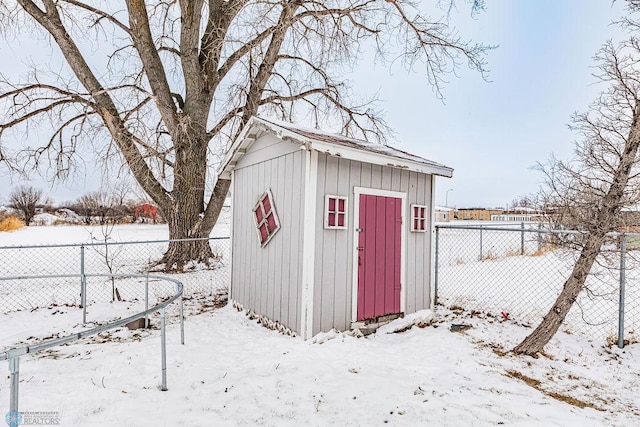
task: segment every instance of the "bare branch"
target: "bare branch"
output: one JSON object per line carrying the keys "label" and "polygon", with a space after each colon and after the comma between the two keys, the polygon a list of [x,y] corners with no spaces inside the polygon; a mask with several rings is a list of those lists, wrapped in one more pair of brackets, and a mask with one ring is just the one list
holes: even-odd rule
{"label": "bare branch", "polygon": [[172,129],[177,125],[176,110],[172,99],[171,92],[164,68],[153,40],[145,3],[143,0],[127,0],[127,7],[129,11],[132,37],[137,51],[144,66],[146,76],[152,89],[159,112],[168,127]]}
{"label": "bare branch", "polygon": [[131,34],[129,27],[128,27],[120,21],[112,14],[103,11],[97,8],[91,6],[83,2],[75,0],[59,0],[62,2],[67,3],[85,10],[91,12],[99,17],[95,24],[98,24],[101,19],[107,20],[128,34]]}

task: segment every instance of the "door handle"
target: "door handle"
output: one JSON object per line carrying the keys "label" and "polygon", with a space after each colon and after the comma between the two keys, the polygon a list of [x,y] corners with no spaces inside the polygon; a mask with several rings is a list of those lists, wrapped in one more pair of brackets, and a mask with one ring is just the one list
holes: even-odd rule
{"label": "door handle", "polygon": [[356,250],[361,251],[365,250],[364,249],[364,247],[356,247]]}

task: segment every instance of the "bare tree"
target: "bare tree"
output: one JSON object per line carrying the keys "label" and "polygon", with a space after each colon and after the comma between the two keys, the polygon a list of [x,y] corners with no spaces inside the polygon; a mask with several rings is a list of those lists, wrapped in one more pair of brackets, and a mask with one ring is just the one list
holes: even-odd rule
{"label": "bare tree", "polygon": [[85,194],[80,197],[71,205],[71,209],[83,217],[86,224],[91,224],[97,216],[102,219],[100,222],[105,223],[107,214],[110,208],[104,200],[106,197],[102,192],[97,191]]}
{"label": "bare tree", "polygon": [[131,184],[126,180],[118,180],[103,186],[101,190],[107,200],[110,207],[109,214],[111,220],[115,223],[119,223],[123,221],[125,217],[133,215],[132,205],[134,198],[131,188]]}
{"label": "bare tree", "polygon": [[514,198],[508,206],[512,210],[517,210],[517,208],[532,208],[536,205],[535,196],[531,195],[525,195]]}
{"label": "bare tree", "polygon": [[43,196],[42,190],[36,189],[29,186],[21,186],[13,191],[10,196],[9,203],[10,207],[19,211],[26,225],[29,226],[38,209],[46,200]]}
{"label": "bare tree", "polygon": [[[70,0],[5,0],[0,3],[0,30],[7,34],[33,27],[38,34],[44,33],[60,49],[71,74],[47,73],[37,66],[24,84],[4,79],[0,83],[0,134],[41,118],[51,125],[51,137],[39,148],[12,153],[0,145],[0,159],[18,170],[22,164],[38,165],[47,159],[56,169],[58,178],[67,176],[86,137],[104,144],[95,148],[102,156],[111,157],[117,152],[139,184],[161,209],[168,223],[170,238],[207,237],[217,220],[230,183],[216,178],[216,162],[252,115],[265,114],[288,120],[300,115],[311,119],[315,125],[340,122],[344,134],[382,140],[388,129],[369,100],[362,101],[351,97],[349,83],[342,78],[345,69],[355,66],[360,51],[373,47],[380,58],[400,59],[408,69],[423,66],[438,95],[445,77],[463,62],[483,72],[482,54],[488,48],[463,41],[448,24],[446,7],[440,11],[446,16],[425,17],[415,2],[407,0],[207,0],[124,0],[124,9],[119,2]],[[171,244],[162,261],[166,270],[181,269],[187,260],[208,260],[212,253],[206,242],[189,241]],[[483,7],[483,0],[466,0],[476,10]]]}
{"label": "bare tree", "polygon": [[110,241],[111,239],[111,235],[115,226],[115,222],[101,222],[100,230],[101,234],[100,236],[94,236],[93,232],[89,233],[91,237],[91,241],[98,244],[92,245],[91,248],[97,253],[99,257],[104,263],[110,276],[109,279],[111,281],[112,289],[112,298],[111,302],[119,301],[123,300],[118,287],[116,285],[116,280],[115,275],[117,266],[116,261],[122,251],[122,246],[112,245]]}
{"label": "bare tree", "polygon": [[130,214],[131,209],[129,205],[128,192],[124,190],[128,186],[119,184],[114,186],[106,187],[98,191],[91,192],[83,195],[70,205],[71,209],[84,218],[85,223],[89,224],[97,220],[100,224],[113,223],[119,223],[125,216]]}
{"label": "bare tree", "polygon": [[[555,220],[568,227],[582,232],[581,238],[572,241],[580,247],[580,254],[559,296],[539,326],[515,348],[513,352],[532,355],[540,352],[557,331],[579,294],[584,289],[586,279],[609,237],[608,233],[617,231],[621,224],[620,212],[623,207],[636,204],[640,198],[640,188],[638,158],[640,143],[640,47],[637,39],[633,36],[627,41],[615,46],[611,41],[605,44],[596,57],[599,72],[597,76],[606,88],[588,112],[574,117],[574,128],[583,136],[582,141],[576,144],[575,157],[570,163],[552,159],[549,165],[543,168],[548,180],[543,194],[546,205],[554,208]],[[630,12],[640,12],[640,3],[628,2]],[[640,27],[628,27],[634,31]]]}

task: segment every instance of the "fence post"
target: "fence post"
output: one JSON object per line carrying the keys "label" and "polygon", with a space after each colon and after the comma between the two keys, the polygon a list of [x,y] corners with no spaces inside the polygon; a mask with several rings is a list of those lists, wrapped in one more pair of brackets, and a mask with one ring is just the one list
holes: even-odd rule
{"label": "fence post", "polygon": [[537,238],[538,248],[538,252],[539,254],[542,250],[542,237],[541,233],[542,223],[540,222],[538,222],[538,229]]}
{"label": "fence post", "polygon": [[620,274],[619,291],[618,336],[618,348],[624,348],[624,329],[625,297],[626,273],[626,236],[623,232],[620,236]]}
{"label": "fence post", "polygon": [[[181,342],[182,345],[184,345],[184,305],[183,294],[181,294],[180,297],[180,304],[179,308],[180,322]],[[176,293],[179,289],[179,287],[177,284],[176,287]]]}
{"label": "fence post", "polygon": [[80,248],[80,260],[81,290],[81,297],[82,317],[82,321],[84,325],[86,322],[86,285],[85,262],[85,246],[82,244]]}
{"label": "fence post", "polygon": [[18,427],[19,424],[22,424],[22,418],[19,412],[19,366],[20,356],[27,353],[27,347],[21,347],[23,348],[10,349],[7,353],[9,363],[10,379],[10,403],[9,412],[7,415],[7,422],[10,427]]}
{"label": "fence post", "polygon": [[[148,305],[149,287],[149,282],[148,271],[146,275],[145,286],[145,311],[149,310],[148,309]],[[146,314],[145,317],[145,328],[149,328],[148,314]]]}
{"label": "fence post", "polygon": [[434,269],[434,306],[438,303],[438,280],[439,248],[439,228],[436,224],[435,229],[435,251],[434,264],[435,262]]}
{"label": "fence post", "polygon": [[524,233],[524,222],[521,222],[521,249],[520,254],[521,256],[524,255],[525,244]]}
{"label": "fence post", "polygon": [[164,306],[161,310],[161,356],[162,380],[161,391],[168,391],[167,385],[166,370],[166,347],[165,314],[165,310]]}
{"label": "fence post", "polygon": [[481,224],[479,229],[480,231],[480,240],[479,238],[480,250],[479,261],[483,261],[483,239],[482,226]]}

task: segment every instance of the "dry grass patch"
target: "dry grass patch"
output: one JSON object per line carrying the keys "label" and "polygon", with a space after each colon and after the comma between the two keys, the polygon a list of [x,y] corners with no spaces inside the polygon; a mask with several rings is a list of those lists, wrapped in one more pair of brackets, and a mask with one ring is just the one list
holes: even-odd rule
{"label": "dry grass patch", "polygon": [[0,232],[4,232],[16,230],[21,228],[25,226],[25,223],[20,219],[14,216],[8,216],[0,221]]}
{"label": "dry grass patch", "polygon": [[499,258],[497,254],[490,249],[482,256],[481,261],[490,260],[496,260]]}
{"label": "dry grass patch", "polygon": [[547,253],[554,251],[557,247],[556,245],[550,244],[543,244],[540,249],[536,250],[531,256],[541,256]]}
{"label": "dry grass patch", "polygon": [[512,257],[521,256],[521,250],[519,249],[513,249],[513,248],[506,251],[505,257]]}
{"label": "dry grass patch", "polygon": [[543,387],[541,381],[535,379],[527,376],[517,371],[511,370],[507,371],[507,375],[511,377],[516,378],[524,382],[528,385],[546,395],[557,400],[561,401],[580,408],[591,408],[599,411],[603,411],[605,410],[591,403],[580,400],[576,398],[559,393],[546,390]]}

